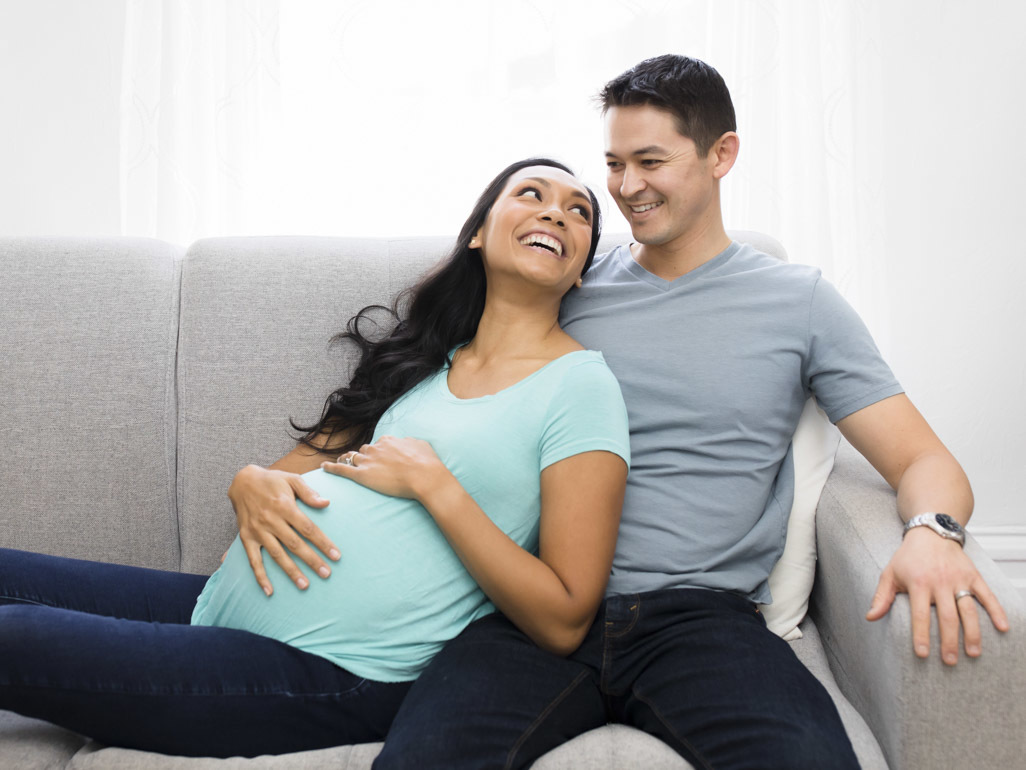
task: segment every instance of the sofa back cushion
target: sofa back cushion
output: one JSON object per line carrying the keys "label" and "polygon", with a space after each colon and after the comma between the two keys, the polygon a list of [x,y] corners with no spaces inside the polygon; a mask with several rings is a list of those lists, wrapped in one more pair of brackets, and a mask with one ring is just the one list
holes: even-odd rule
{"label": "sofa back cushion", "polygon": [[184,249],[160,241],[132,238],[0,238],[0,546],[167,569],[178,569],[179,552],[174,481],[176,409],[174,387],[175,348],[178,322],[179,270]]}
{"label": "sofa back cushion", "polygon": [[288,418],[312,423],[320,415],[326,396],[347,379],[353,359],[344,348],[329,348],[329,341],[355,312],[372,303],[389,304],[396,293],[413,282],[451,249],[452,238],[383,239],[276,237],[268,238],[226,238],[201,240],[188,249],[183,269],[178,371],[179,393],[179,448],[178,481],[183,571],[210,573],[237,532],[235,518],[225,493],[234,474],[247,463],[270,464],[295,446]]}

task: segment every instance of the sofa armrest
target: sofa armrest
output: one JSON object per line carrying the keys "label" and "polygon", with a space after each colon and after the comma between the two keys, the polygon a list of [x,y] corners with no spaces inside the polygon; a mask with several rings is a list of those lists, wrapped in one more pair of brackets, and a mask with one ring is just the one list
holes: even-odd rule
{"label": "sofa armrest", "polygon": [[970,535],[965,548],[1008,614],[1012,629],[1004,635],[996,631],[980,607],[983,655],[974,661],[961,654],[958,666],[948,667],[941,663],[935,614],[931,631],[931,657],[922,661],[912,653],[910,613],[907,595],[900,594],[888,615],[872,624],[864,619],[881,573],[901,539],[901,526],[892,489],[848,443],[843,441],[817,510],[817,570],[810,611],[822,637],[829,664],[843,693],[868,722],[892,768],[961,767],[1014,767],[1023,760],[1022,725],[1026,723],[1026,636],[1026,607],[1013,585]]}

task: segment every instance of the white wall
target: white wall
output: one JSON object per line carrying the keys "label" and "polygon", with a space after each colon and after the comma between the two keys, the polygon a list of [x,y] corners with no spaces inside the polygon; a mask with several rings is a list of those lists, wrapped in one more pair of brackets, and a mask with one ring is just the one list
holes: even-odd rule
{"label": "white wall", "polygon": [[1,0],[0,5],[0,95],[3,101],[3,116],[0,120],[0,235],[86,235],[117,234],[120,230],[119,169],[120,91],[125,0],[91,0],[83,2]]}
{"label": "white wall", "polygon": [[887,277],[891,321],[889,359],[910,395],[966,469],[973,484],[977,506],[971,529],[1026,592],[1026,523],[1022,514],[1026,493],[1026,417],[1026,329],[1022,300],[1026,287],[1026,245],[1021,227],[1026,175],[1026,147],[1020,132],[1026,121],[1026,51],[1021,34],[1024,12],[994,12],[998,3],[975,4],[931,3],[927,14],[892,14],[883,28],[885,61],[892,64],[880,116],[890,140],[886,143],[885,174]]}

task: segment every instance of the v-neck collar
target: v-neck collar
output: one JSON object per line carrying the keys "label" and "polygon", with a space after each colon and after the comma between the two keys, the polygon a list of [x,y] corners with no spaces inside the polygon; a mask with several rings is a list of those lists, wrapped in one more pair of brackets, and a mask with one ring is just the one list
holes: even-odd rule
{"label": "v-neck collar", "polygon": [[615,256],[620,260],[623,267],[633,276],[663,291],[690,283],[700,278],[706,273],[717,268],[736,254],[742,248],[740,243],[733,241],[728,247],[708,261],[671,281],[660,277],[650,272],[634,259],[631,251],[630,244],[623,245],[616,251]]}

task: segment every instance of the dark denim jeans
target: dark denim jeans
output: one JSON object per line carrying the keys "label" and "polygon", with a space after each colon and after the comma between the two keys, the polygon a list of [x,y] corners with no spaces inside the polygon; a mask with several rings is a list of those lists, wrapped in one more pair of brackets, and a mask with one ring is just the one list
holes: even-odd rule
{"label": "dark denim jeans", "polygon": [[580,649],[566,659],[542,651],[500,614],[478,620],[445,647],[410,690],[374,768],[525,768],[543,753],[588,730],[612,721],[633,725],[662,739],[697,768],[855,768],[859,767],[837,711],[825,689],[794,655],[788,644],[767,630],[762,616],[750,602],[734,595],[706,590],[678,589],[607,598]]}
{"label": "dark denim jeans", "polygon": [[188,625],[193,607],[207,577],[92,562],[0,549],[0,708],[50,721],[108,744],[174,754],[223,757],[274,754],[382,739],[411,683],[378,683],[354,675],[328,661],[280,642],[241,630]]}

